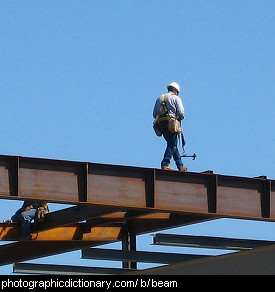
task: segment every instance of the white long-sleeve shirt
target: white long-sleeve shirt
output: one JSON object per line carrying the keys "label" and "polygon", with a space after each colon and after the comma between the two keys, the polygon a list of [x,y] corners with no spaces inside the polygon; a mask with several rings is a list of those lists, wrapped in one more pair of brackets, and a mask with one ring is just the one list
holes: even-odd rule
{"label": "white long-sleeve shirt", "polygon": [[[180,97],[176,95],[171,92],[165,93],[166,105],[168,111],[168,115],[179,120],[182,120],[184,117],[184,107],[182,101]],[[155,118],[159,115],[162,101],[162,97],[161,96],[156,100],[155,105],[153,111],[153,117]]]}

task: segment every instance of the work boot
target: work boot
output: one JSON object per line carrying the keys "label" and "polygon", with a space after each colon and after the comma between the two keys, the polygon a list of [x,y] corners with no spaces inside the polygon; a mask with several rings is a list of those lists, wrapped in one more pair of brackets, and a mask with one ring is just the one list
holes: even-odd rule
{"label": "work boot", "polygon": [[187,169],[185,166],[181,166],[179,169],[180,172],[184,172],[188,170]]}
{"label": "work boot", "polygon": [[165,170],[173,170],[173,168],[168,165],[169,166],[164,166],[166,165],[162,166],[162,169]]}

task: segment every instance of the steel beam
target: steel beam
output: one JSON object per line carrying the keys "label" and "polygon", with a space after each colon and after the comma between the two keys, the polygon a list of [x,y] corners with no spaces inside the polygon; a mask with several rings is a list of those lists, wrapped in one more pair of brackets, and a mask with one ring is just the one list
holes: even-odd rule
{"label": "steel beam", "polygon": [[131,271],[129,269],[98,267],[77,266],[65,265],[44,264],[22,263],[15,263],[13,266],[13,273],[27,274],[31,274],[62,275],[109,275],[120,274]]}
{"label": "steel beam", "polygon": [[246,251],[211,257],[196,260],[187,262],[173,264],[171,265],[127,273],[127,275],[275,275],[275,245],[271,245]]}
{"label": "steel beam", "polygon": [[[135,252],[135,247],[130,237],[134,238],[137,234],[219,218],[223,217],[271,221],[275,221],[275,181],[265,177],[251,178],[228,176],[215,174],[211,171],[200,173],[169,171],[137,167],[109,165],[92,163],[0,155],[0,198],[5,199],[44,201],[71,204],[77,206],[48,214],[44,223],[35,229],[31,236],[33,240],[0,246],[0,264],[10,263],[86,247],[95,246],[105,243],[123,240],[126,252]],[[0,240],[18,240],[19,232],[18,225],[0,225]],[[231,241],[227,238],[230,248],[242,249],[251,248],[242,241]],[[224,248],[225,244],[219,238],[215,238],[216,244],[214,248]],[[147,214],[158,212],[167,213],[162,218],[152,217]],[[83,220],[87,220],[87,224],[71,224]],[[210,247],[210,242],[204,241],[200,245]]]}
{"label": "steel beam", "polygon": [[90,226],[107,225],[105,224],[112,223],[125,223],[128,221],[136,220],[141,221],[155,220],[158,221],[167,220],[169,219],[171,214],[169,213],[155,213],[151,211],[153,210],[137,210],[131,209],[126,212],[116,212],[101,216],[96,218],[88,219],[86,221]]}
{"label": "steel beam", "polygon": [[167,264],[175,263],[180,262],[192,260],[200,258],[205,257],[204,255],[182,254],[171,253],[159,252],[137,251],[131,250],[117,250],[113,249],[91,248],[86,249],[82,249],[82,258],[87,259],[107,260],[116,261],[142,262],[150,263]]}
{"label": "steel beam", "polygon": [[[126,227],[126,231],[124,233],[122,240],[122,250],[127,252],[128,251],[136,251],[136,235],[130,231],[130,229]],[[123,260],[122,262],[122,266],[123,268],[132,269],[137,269],[137,263],[134,261],[127,260]],[[128,223],[127,225],[129,225]]]}
{"label": "steel beam", "polygon": [[202,248],[218,249],[229,250],[247,250],[251,249],[275,244],[275,241],[274,241],[243,239],[228,238],[218,237],[197,236],[185,235],[163,234],[155,234],[153,238],[153,244],[158,245],[179,246],[183,247]]}
{"label": "steel beam", "polygon": [[271,221],[275,221],[275,181],[264,178],[249,178],[219,175],[211,172],[200,173],[169,171],[135,167],[98,164],[86,162],[79,162],[0,155],[0,198],[14,198],[22,200],[41,200],[51,202],[74,204],[86,203],[92,205],[116,206],[117,207],[159,211],[187,213],[206,215],[214,215],[218,217],[229,217]]}
{"label": "steel beam", "polygon": [[131,229],[133,233],[138,234],[143,234],[149,232],[157,231],[169,228],[172,228],[184,226],[188,225],[207,221],[216,219],[216,217],[207,215],[203,215],[181,214],[176,214],[172,213],[167,219],[163,218],[163,219],[146,218],[139,219],[141,218],[135,218],[131,220]]}
{"label": "steel beam", "polygon": [[102,242],[96,241],[98,242],[82,241],[22,241],[20,242],[11,243],[0,246],[0,265],[5,265],[14,263],[33,259],[57,254],[72,251],[90,247],[103,244],[108,243],[103,241]]}
{"label": "steel beam", "polygon": [[75,223],[81,222],[81,221],[99,217],[109,215],[122,209],[114,206],[110,206],[84,205],[76,206],[49,213],[45,215],[45,220],[40,224],[35,225],[33,229],[34,231],[38,231],[50,229],[57,227],[69,225]]}
{"label": "steel beam", "polygon": [[[116,241],[121,239],[122,228],[119,226],[115,226],[91,227],[84,223],[74,225],[57,227],[49,230],[45,230],[31,233],[31,241],[88,241],[92,242],[97,241]],[[20,233],[20,228],[19,224],[11,224],[9,225],[1,223],[0,226],[0,240],[5,241],[18,241]]]}

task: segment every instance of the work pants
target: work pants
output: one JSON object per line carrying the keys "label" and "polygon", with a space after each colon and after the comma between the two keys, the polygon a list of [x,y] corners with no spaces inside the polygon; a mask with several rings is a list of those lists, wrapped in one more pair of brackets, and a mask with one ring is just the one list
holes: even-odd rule
{"label": "work pants", "polygon": [[178,169],[180,169],[183,165],[180,154],[177,147],[178,133],[172,133],[168,131],[163,132],[163,136],[167,143],[167,145],[162,162],[161,163],[161,167],[166,166],[168,166],[170,163],[172,156]]}
{"label": "work pants", "polygon": [[30,225],[31,221],[35,219],[37,209],[31,209],[30,210],[21,212],[19,209],[12,217],[12,221],[20,222],[21,224],[21,237],[23,238],[27,238],[29,237],[31,232]]}

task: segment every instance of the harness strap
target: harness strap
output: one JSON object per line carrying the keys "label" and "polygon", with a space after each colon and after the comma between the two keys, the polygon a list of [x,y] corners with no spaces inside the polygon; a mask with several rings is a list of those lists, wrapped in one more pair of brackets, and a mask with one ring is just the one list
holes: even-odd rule
{"label": "harness strap", "polygon": [[173,94],[168,93],[168,96],[165,95],[167,94],[162,94],[161,97],[161,104],[159,117],[168,117],[168,111],[166,103],[167,99],[167,97],[169,97]]}
{"label": "harness strap", "polygon": [[[155,119],[153,123],[154,125],[159,123],[160,121],[165,120],[169,120],[170,118],[170,116],[168,114],[168,110],[166,104],[166,100],[167,100],[166,94],[162,94],[160,98],[161,98],[161,105],[158,116]],[[167,95],[169,97],[173,94],[169,93]]]}

